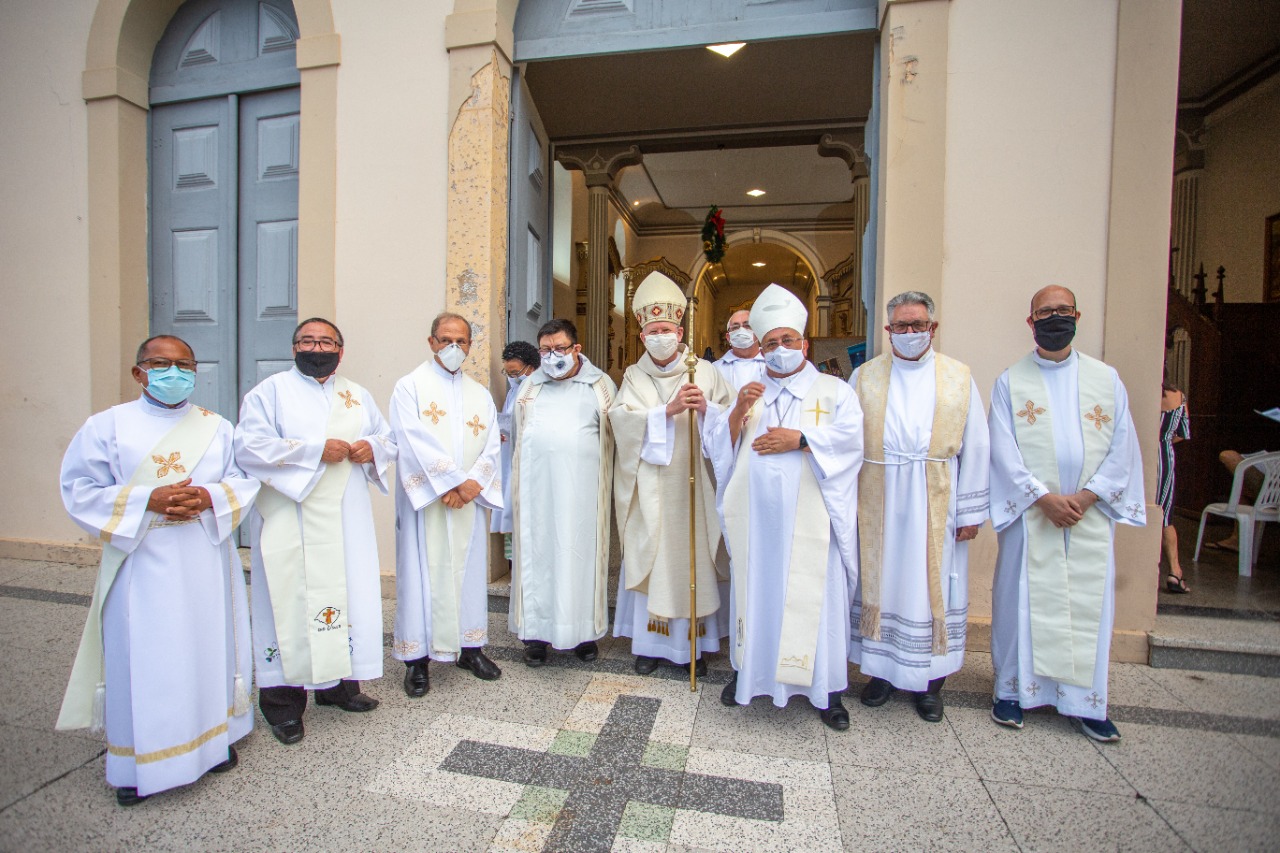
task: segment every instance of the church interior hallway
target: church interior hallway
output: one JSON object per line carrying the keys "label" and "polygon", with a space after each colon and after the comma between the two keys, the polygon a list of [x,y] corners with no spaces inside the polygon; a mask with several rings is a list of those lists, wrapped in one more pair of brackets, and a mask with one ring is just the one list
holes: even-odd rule
{"label": "church interior hallway", "polygon": [[[314,707],[307,714],[307,739],[293,747],[277,744],[259,717],[253,734],[238,743],[240,766],[127,810],[118,807],[103,779],[104,744],[94,735],[54,733],[53,724],[93,584],[93,570],[64,564],[4,560],[0,562],[0,616],[7,648],[0,669],[9,690],[0,710],[0,849],[30,851],[105,850],[572,850],[658,851],[717,850],[1273,850],[1280,817],[1280,679],[1113,664],[1111,714],[1125,737],[1119,745],[1095,745],[1050,712],[1030,712],[1024,731],[1002,730],[989,720],[990,658],[970,652],[964,670],[949,681],[943,723],[926,725],[903,696],[876,710],[858,704],[861,677],[849,689],[850,730],[830,732],[802,701],[780,710],[761,700],[747,708],[724,708],[718,698],[730,670],[718,655],[699,693],[691,695],[682,671],[666,668],[645,679],[634,675],[626,642],[604,639],[599,660],[587,665],[563,653],[537,671],[521,665],[519,643],[506,629],[505,598],[490,598],[490,653],[504,669],[500,680],[487,684],[449,666],[433,665],[431,692],[420,701],[406,698],[400,685],[403,667],[386,653],[386,676],[364,686],[383,705],[367,716]],[[384,599],[385,625],[390,626],[395,600]]]}

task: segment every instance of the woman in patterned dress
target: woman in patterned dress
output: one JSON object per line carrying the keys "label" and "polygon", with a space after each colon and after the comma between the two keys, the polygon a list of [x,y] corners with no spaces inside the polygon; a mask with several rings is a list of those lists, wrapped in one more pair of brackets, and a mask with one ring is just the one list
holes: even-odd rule
{"label": "woman in patterned dress", "polygon": [[1172,523],[1173,498],[1175,481],[1174,460],[1174,444],[1190,438],[1189,417],[1184,393],[1166,382],[1162,387],[1161,415],[1158,462],[1158,502],[1162,509],[1163,517],[1162,541],[1164,553],[1169,565],[1169,571],[1165,578],[1165,588],[1167,592],[1181,594],[1190,592],[1183,579],[1178,553],[1177,535]]}

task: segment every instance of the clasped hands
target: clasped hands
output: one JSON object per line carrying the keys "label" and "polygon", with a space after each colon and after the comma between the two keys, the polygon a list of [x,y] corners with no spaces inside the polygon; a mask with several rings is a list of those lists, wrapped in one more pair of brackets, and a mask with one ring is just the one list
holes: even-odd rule
{"label": "clasped hands", "polygon": [[147,509],[157,514],[172,518],[195,518],[203,511],[212,507],[211,496],[206,488],[191,486],[191,477],[175,484],[158,487],[152,491],[147,504]]}
{"label": "clasped hands", "polygon": [[482,490],[480,484],[473,479],[469,479],[458,486],[443,494],[441,500],[447,508],[460,509],[478,496]]}
{"label": "clasped hands", "polygon": [[1083,489],[1071,495],[1046,494],[1037,499],[1034,503],[1057,528],[1073,527],[1081,520],[1085,512],[1100,498],[1090,490]]}
{"label": "clasped hands", "polygon": [[373,461],[374,455],[369,442],[363,439],[350,444],[338,439],[327,439],[320,461],[330,464],[348,460],[355,464],[365,464]]}
{"label": "clasped hands", "polygon": [[693,409],[705,415],[707,404],[702,391],[696,384],[686,383],[679,390],[675,396],[667,405],[665,410],[667,417],[674,417],[684,411]]}

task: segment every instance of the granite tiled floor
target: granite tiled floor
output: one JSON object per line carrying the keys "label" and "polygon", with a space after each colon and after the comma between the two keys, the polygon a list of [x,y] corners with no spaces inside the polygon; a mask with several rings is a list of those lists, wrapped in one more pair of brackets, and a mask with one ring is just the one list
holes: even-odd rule
{"label": "granite tiled floor", "polygon": [[[1051,712],[1030,712],[1023,732],[1000,729],[989,720],[990,658],[974,652],[944,695],[949,701],[943,723],[924,724],[902,694],[879,709],[864,708],[855,697],[864,679],[852,673],[849,731],[834,733],[800,699],[779,710],[763,699],[746,708],[724,708],[718,695],[729,674],[720,655],[698,694],[691,694],[680,672],[669,667],[647,678],[634,676],[626,643],[606,639],[594,665],[560,654],[538,671],[523,666],[499,599],[491,607],[491,654],[505,670],[499,682],[483,683],[454,667],[433,665],[431,693],[410,701],[399,686],[403,667],[387,655],[385,677],[364,685],[383,705],[367,716],[309,707],[306,740],[289,748],[275,742],[262,722],[239,744],[240,768],[121,810],[103,778],[103,742],[87,733],[55,734],[53,724],[94,577],[91,569],[48,563],[0,561],[0,616],[5,644],[0,673],[10,688],[0,712],[0,850],[491,850],[596,849],[620,851],[767,850],[1273,850],[1280,846],[1280,679],[1113,665],[1112,714],[1125,738],[1119,745],[1095,745]],[[585,845],[568,846],[558,820],[580,808],[602,829]],[[615,779],[639,799],[604,795]],[[394,601],[385,600],[388,630]]]}

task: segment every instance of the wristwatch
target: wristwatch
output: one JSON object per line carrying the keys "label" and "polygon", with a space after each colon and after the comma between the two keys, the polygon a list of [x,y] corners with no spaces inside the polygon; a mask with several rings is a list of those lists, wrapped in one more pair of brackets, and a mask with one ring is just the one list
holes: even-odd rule
{"label": "wristwatch", "polygon": [[800,433],[799,444],[798,450],[803,451],[809,447],[809,443],[803,433]]}

